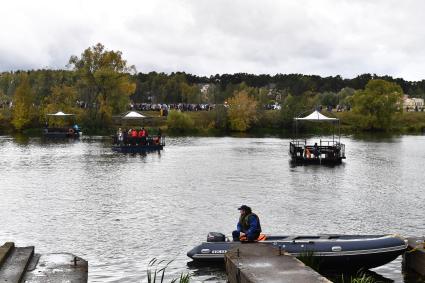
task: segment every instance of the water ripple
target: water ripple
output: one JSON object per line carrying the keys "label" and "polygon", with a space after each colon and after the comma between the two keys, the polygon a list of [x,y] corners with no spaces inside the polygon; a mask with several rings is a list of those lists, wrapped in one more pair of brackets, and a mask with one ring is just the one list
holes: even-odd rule
{"label": "water ripple", "polygon": [[[48,143],[32,138],[22,145],[9,137],[0,137],[0,212],[3,224],[0,233],[0,241],[14,241],[20,246],[35,245],[38,253],[68,251],[85,258],[90,262],[89,281],[94,282],[134,282],[146,280],[146,268],[150,258],[159,257],[167,261],[174,259],[168,270],[168,277],[178,277],[181,272],[192,272],[194,281],[225,281],[223,272],[215,269],[194,269],[187,266],[186,251],[204,239],[209,231],[222,231],[228,234],[233,230],[238,215],[236,207],[243,203],[251,205],[260,216],[264,232],[284,234],[347,233],[356,234],[395,233],[406,235],[420,235],[423,224],[423,161],[425,157],[425,136],[404,136],[383,140],[361,140],[345,137],[347,160],[340,166],[332,167],[310,166],[291,167],[288,161],[288,140],[271,138],[258,139],[240,138],[167,138],[167,146],[161,154],[135,155],[123,155],[112,153],[108,139],[97,137],[69,143]],[[375,271],[397,282],[403,281],[400,271],[400,265],[397,261]]]}

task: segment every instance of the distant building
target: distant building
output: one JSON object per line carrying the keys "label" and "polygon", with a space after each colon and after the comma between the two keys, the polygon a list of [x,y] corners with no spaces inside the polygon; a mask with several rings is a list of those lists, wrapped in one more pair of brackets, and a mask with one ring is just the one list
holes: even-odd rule
{"label": "distant building", "polygon": [[420,111],[424,111],[424,99],[420,98],[409,98],[409,96],[408,95],[404,95],[403,100],[403,110],[407,112]]}
{"label": "distant building", "polygon": [[200,85],[200,90],[202,94],[207,94],[208,92],[208,90],[210,86],[209,84],[202,84],[204,85]]}
{"label": "distant building", "polygon": [[201,96],[201,100],[205,102],[205,101],[209,101],[210,84],[198,84],[199,90],[200,88]]}

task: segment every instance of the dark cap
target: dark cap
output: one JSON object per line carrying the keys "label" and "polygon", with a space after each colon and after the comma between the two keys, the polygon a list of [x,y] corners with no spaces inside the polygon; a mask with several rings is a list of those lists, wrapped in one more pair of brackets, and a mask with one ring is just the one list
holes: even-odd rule
{"label": "dark cap", "polygon": [[242,210],[249,211],[252,209],[246,205],[241,205],[238,209],[238,210]]}

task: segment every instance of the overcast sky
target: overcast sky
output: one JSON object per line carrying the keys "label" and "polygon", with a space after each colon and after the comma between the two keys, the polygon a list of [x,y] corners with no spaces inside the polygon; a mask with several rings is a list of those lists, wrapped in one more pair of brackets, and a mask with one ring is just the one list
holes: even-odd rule
{"label": "overcast sky", "polygon": [[64,68],[71,55],[80,55],[83,50],[100,42],[109,50],[120,50],[130,65],[135,65],[138,71],[145,72],[155,71],[164,72],[182,71],[202,75],[243,72],[259,74],[293,73],[314,74],[325,76],[341,75],[346,78],[351,78],[363,73],[386,74],[411,80],[425,80],[425,1],[367,0],[277,0],[273,1],[261,0],[167,0],[138,1],[64,0],[15,0],[2,2],[0,8],[0,72],[19,69]]}

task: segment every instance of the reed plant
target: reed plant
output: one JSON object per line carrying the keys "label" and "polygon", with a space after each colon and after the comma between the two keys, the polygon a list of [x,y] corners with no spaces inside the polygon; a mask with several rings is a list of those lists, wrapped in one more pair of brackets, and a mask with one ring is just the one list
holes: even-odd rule
{"label": "reed plant", "polygon": [[314,255],[314,251],[308,250],[301,252],[301,254],[296,258],[299,259],[301,261],[306,265],[310,267],[316,271],[319,272],[320,268],[320,260],[316,257]]}
{"label": "reed plant", "polygon": [[[158,260],[157,258],[153,258],[148,264],[147,273],[147,282],[150,283],[163,283],[165,278],[165,274],[166,268],[174,261],[172,260],[171,260],[167,262],[164,260]],[[181,273],[181,274],[179,278],[175,278],[170,281],[172,283],[189,283],[190,281],[190,275],[188,272],[187,274]]]}
{"label": "reed plant", "polygon": [[[367,274],[363,271],[358,271],[356,275],[352,276],[350,276],[347,282],[350,283],[378,283],[382,281],[378,281],[372,276]],[[345,283],[346,281],[345,276],[343,275],[341,275],[341,281],[337,280],[341,283]]]}

